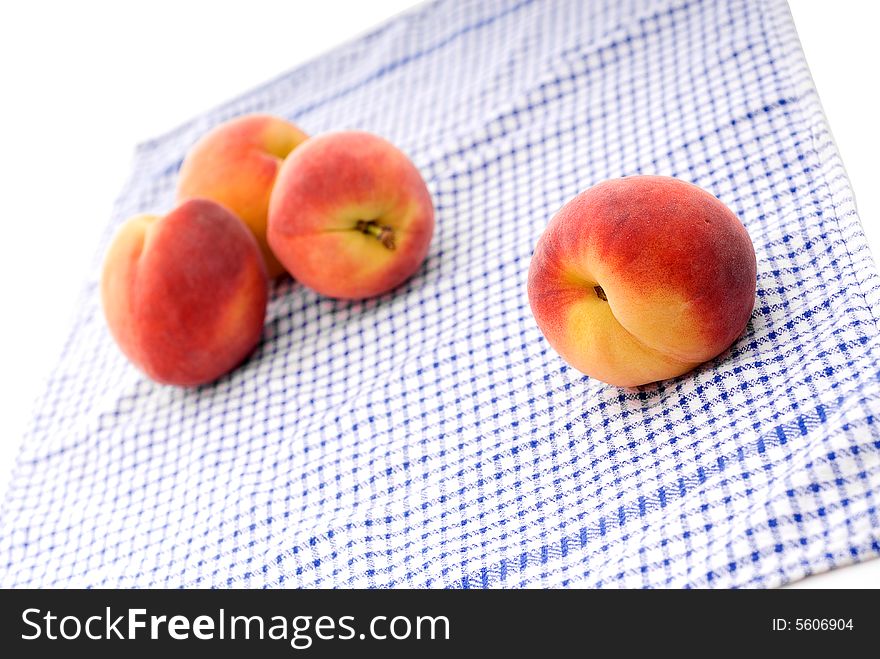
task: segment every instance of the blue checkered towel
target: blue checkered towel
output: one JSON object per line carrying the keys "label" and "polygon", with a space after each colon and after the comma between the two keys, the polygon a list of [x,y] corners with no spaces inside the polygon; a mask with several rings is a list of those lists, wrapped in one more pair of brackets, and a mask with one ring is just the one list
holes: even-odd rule
{"label": "blue checkered towel", "polygon": [[[402,290],[361,304],[331,301],[288,281],[274,288],[263,343],[245,365],[213,385],[188,390],[155,385],[127,363],[109,336],[99,304],[97,259],[62,359],[45,387],[0,514],[0,583],[5,586],[697,586],[771,586],[880,554],[880,422],[878,279],[857,216],[850,187],[820,106],[786,4],[781,0],[625,1],[434,1],[139,148],[130,180],[118,203],[100,253],[119,222],[133,213],[171,208],[176,174],[186,149],[211,126],[244,112],[268,111],[290,118],[311,133],[354,127],[385,135],[412,156],[430,186],[437,210],[437,230],[426,265]],[[755,244],[758,261],[757,305],[746,333],[729,352],[693,373],[634,392],[607,387],[568,368],[546,343],[528,310],[526,276],[532,249],[549,218],[567,199],[600,180],[639,172],[681,176],[715,193],[744,220]]]}

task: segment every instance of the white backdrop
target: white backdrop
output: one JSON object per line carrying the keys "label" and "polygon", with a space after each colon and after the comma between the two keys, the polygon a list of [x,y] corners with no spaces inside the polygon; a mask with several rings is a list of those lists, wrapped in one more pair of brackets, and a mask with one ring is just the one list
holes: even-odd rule
{"label": "white backdrop", "polygon": [[[0,4],[0,85],[5,100],[0,107],[0,176],[2,183],[4,220],[0,242],[0,288],[3,319],[0,325],[0,430],[0,494],[4,491],[34,397],[61,350],[78,291],[113,203],[127,173],[134,144],[171,129],[195,115],[357,35],[412,5],[411,0],[333,0],[311,1],[251,0],[244,2],[154,0],[147,4],[100,2],[36,2]],[[871,69],[880,58],[875,29],[880,13],[876,4],[857,0],[790,0],[792,12],[818,89],[854,189],[862,221],[875,255],[880,255],[880,201],[875,154],[880,153],[876,115],[876,81]],[[880,585],[880,560],[807,579],[798,587]]]}

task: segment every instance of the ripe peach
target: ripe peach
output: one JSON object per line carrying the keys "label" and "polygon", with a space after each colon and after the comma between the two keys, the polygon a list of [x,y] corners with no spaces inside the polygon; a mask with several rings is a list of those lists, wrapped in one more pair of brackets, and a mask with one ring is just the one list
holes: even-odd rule
{"label": "ripe peach", "polygon": [[528,286],[531,307],[536,321],[552,347],[573,367],[594,378],[619,386],[635,386],[680,375],[723,352],[744,331],[754,306],[756,286],[756,257],[748,233],[734,214],[720,200],[694,185],[673,178],[657,176],[634,176],[601,182],[568,202],[552,219],[538,242],[530,267]]}
{"label": "ripe peach", "polygon": [[365,132],[335,132],[312,138],[292,154],[283,165],[272,195],[269,211],[268,241],[273,251],[294,278],[321,294],[336,298],[359,299],[377,295],[396,287],[413,274],[425,258],[433,231],[433,208],[429,192],[417,169],[403,153],[384,139]]}
{"label": "ripe peach", "polygon": [[267,214],[271,191],[282,162],[294,149],[307,139],[307,135],[294,125],[278,117],[260,114],[244,115],[224,123],[205,134],[190,150],[181,167],[177,191],[178,201],[196,197],[211,199],[227,207],[248,225],[258,242],[271,278],[283,274],[283,268],[271,252],[266,241]]}
{"label": "ripe peach", "polygon": [[268,295],[268,282],[265,267],[256,241],[246,227],[229,210],[209,200],[195,199],[185,202],[166,216],[140,215],[129,219],[117,233],[106,256],[101,282],[102,303],[111,333],[125,355],[151,378],[162,383],[189,386],[212,381],[232,369],[252,351],[261,336]]}

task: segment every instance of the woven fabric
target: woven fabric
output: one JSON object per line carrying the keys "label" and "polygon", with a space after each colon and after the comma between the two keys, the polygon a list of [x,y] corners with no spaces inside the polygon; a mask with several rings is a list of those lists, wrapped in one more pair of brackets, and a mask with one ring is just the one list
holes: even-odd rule
{"label": "woven fabric", "polygon": [[[288,117],[310,133],[355,127],[379,133],[400,146],[421,170],[435,201],[437,228],[427,261],[415,277],[395,293],[362,303],[333,302],[289,281],[274,286],[263,342],[245,365],[209,387],[182,389],[152,384],[124,359],[106,329],[98,294],[99,257],[88,280],[63,357],[44,388],[0,513],[0,584],[5,586],[188,587],[271,587],[772,586],[879,554],[877,500],[880,475],[880,346],[877,323],[878,281],[849,187],[784,2],[777,0],[611,2],[443,0],[427,4],[141,147],[98,254],[127,215],[171,208],[176,175],[186,149],[211,126],[244,112],[265,111]],[[746,332],[727,353],[686,376],[631,391],[606,386],[569,369],[542,337],[529,310],[525,282],[532,249],[549,218],[566,200],[602,179],[641,172],[686,178],[717,195],[743,220],[755,244],[758,263],[757,304]]]}

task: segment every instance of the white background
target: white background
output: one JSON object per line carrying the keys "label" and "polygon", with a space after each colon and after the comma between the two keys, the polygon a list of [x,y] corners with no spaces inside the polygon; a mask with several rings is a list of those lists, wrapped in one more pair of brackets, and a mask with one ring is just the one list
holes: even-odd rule
{"label": "white background", "polygon": [[[283,0],[212,1],[155,0],[140,4],[125,2],[3,2],[0,6],[0,214],[0,375],[0,497],[4,491],[34,399],[61,350],[79,289],[91,262],[99,236],[127,174],[134,146],[371,28],[413,4],[411,0]],[[877,3],[863,0],[790,0],[792,12],[820,95],[854,189],[862,221],[875,255],[880,255],[880,217],[877,65],[880,61],[876,30],[880,17]],[[879,560],[801,581],[797,586],[880,587]]]}

